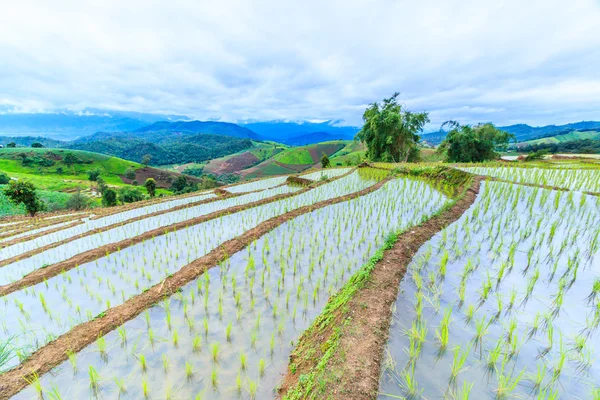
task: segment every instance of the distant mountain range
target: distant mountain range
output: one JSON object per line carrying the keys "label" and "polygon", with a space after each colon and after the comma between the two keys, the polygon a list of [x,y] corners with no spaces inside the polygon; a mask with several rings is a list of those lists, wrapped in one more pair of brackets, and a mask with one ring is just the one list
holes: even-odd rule
{"label": "distant mountain range", "polygon": [[360,129],[359,127],[341,126],[336,125],[336,121],[314,122],[265,121],[261,122],[242,123],[240,125],[249,129],[261,136],[265,140],[269,140],[292,145],[300,145],[311,144],[331,140],[351,140]]}
{"label": "distant mountain range", "polygon": [[[600,129],[600,121],[580,121],[582,122],[571,123],[563,125],[550,125],[538,127],[533,127],[526,124],[519,124],[507,126],[499,126],[498,129],[514,134],[518,142],[522,142],[540,138],[561,135],[574,131],[582,131]],[[443,132],[429,132],[421,135],[421,139],[432,145],[437,145],[443,141],[446,134]]]}
{"label": "distant mountain range", "polygon": [[71,140],[98,132],[130,131],[141,128],[158,121],[166,121],[189,120],[186,116],[153,114],[102,110],[90,108],[77,112],[62,109],[52,113],[22,113],[0,112],[0,136],[43,136],[48,138],[64,140]]}

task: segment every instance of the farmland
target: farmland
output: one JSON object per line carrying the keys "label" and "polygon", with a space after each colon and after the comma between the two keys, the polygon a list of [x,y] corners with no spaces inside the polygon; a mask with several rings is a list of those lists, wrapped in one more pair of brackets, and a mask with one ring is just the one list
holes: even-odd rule
{"label": "farmland", "polygon": [[[283,175],[124,206],[92,215],[88,212],[0,222],[0,398],[28,399],[113,398],[127,399],[316,398],[566,398],[598,398],[600,371],[596,365],[600,319],[600,205],[598,168],[593,164],[570,168],[541,163],[529,168],[497,166],[377,163],[370,166],[335,168],[295,173],[295,180]],[[283,151],[271,156],[304,163],[305,153]],[[341,146],[349,155],[362,150]]]}

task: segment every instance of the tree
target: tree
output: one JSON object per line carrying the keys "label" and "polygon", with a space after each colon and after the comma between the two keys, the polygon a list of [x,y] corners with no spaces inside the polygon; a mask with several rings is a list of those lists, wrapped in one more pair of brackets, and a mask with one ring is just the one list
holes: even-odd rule
{"label": "tree", "polygon": [[25,181],[11,181],[8,187],[5,188],[4,194],[15,204],[24,204],[26,210],[32,218],[38,211],[42,211],[45,209],[45,205],[43,201],[39,199],[38,195],[37,195],[35,186],[31,182]]}
{"label": "tree", "polygon": [[323,155],[321,158],[321,162],[322,168],[329,168],[331,165],[331,163],[329,158],[324,152]]}
{"label": "tree", "polygon": [[81,192],[80,188],[78,188],[76,193],[74,193],[67,201],[65,206],[69,209],[76,210],[78,211],[84,209],[88,206],[90,201],[89,198],[82,193]]}
{"label": "tree", "polygon": [[494,159],[498,157],[497,151],[506,151],[506,150],[511,139],[515,139],[514,135],[497,129],[493,124],[489,123],[472,126],[466,125],[461,125],[455,121],[448,121],[442,125],[442,129],[449,128],[446,138],[440,145],[438,150],[446,153],[446,160],[449,162],[480,162]]}
{"label": "tree", "polygon": [[143,193],[137,188],[128,187],[124,187],[119,190],[118,197],[119,201],[123,203],[130,203],[140,201],[144,199]]}
{"label": "tree", "polygon": [[92,181],[97,181],[97,180],[100,176],[101,172],[100,169],[96,168],[95,169],[89,170],[87,171],[88,177],[89,180]]}
{"label": "tree", "polygon": [[172,191],[177,192],[182,192],[188,185],[187,179],[185,176],[179,175],[173,182],[171,188]]}
{"label": "tree", "polygon": [[125,173],[125,177],[130,180],[134,180],[136,177],[135,170],[131,167],[130,167],[126,169]]}
{"label": "tree", "polygon": [[105,182],[103,178],[99,176],[96,180],[97,186],[99,193],[103,194],[104,192],[108,187]]}
{"label": "tree", "polygon": [[151,198],[155,197],[156,187],[156,183],[154,179],[152,178],[147,178],[144,185],[147,191],[147,192]]}
{"label": "tree", "polygon": [[[67,167],[71,167],[75,164],[79,162],[79,160],[73,153],[69,152],[65,154],[65,155],[63,158],[63,162]],[[73,173],[75,173],[74,168],[73,166]]]}
{"label": "tree", "polygon": [[149,165],[152,158],[153,157],[149,154],[145,154],[142,158],[141,162],[144,166],[148,166]]}
{"label": "tree", "polygon": [[7,147],[10,148],[16,148],[16,144],[15,142],[11,142],[7,144]]}
{"label": "tree", "polygon": [[0,184],[8,184],[10,181],[10,177],[6,174],[2,172],[0,172]]}
{"label": "tree", "polygon": [[116,205],[117,203],[117,194],[115,190],[111,188],[106,188],[102,193],[102,205],[105,207],[111,207]]}
{"label": "tree", "polygon": [[32,143],[31,147],[34,148],[42,148],[44,147],[41,143],[37,142],[33,142],[35,143]]}
{"label": "tree", "polygon": [[382,105],[376,102],[371,104],[365,111],[363,115],[364,125],[356,137],[367,145],[367,156],[371,161],[404,162],[417,160],[419,152],[417,145],[420,139],[419,134],[429,119],[427,113],[414,113],[403,109],[397,102],[398,92],[391,97],[383,100]]}

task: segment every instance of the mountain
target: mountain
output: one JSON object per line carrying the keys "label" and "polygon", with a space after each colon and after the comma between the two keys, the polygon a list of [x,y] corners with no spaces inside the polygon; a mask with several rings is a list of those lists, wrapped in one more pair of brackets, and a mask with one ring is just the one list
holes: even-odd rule
{"label": "mountain", "polygon": [[132,132],[140,136],[150,134],[154,136],[164,133],[171,133],[194,134],[200,133],[205,134],[215,134],[257,140],[262,140],[261,136],[246,127],[232,123],[209,121],[178,121],[174,122],[164,121],[160,121],[144,127],[138,128]]}
{"label": "mountain", "polygon": [[67,143],[62,141],[39,136],[0,136],[0,145],[6,147],[8,143],[14,143],[19,146],[30,147],[34,143],[41,143],[45,147],[61,147]]}
{"label": "mountain", "polygon": [[[571,123],[563,125],[548,125],[539,127],[535,127],[525,124],[519,124],[507,126],[499,126],[498,129],[514,134],[518,142],[522,142],[545,137],[550,137],[567,134],[574,131],[582,132],[600,129],[600,121],[580,121],[582,122]],[[421,139],[430,144],[437,145],[443,141],[446,134],[443,132],[436,131],[427,133],[421,135]]]}
{"label": "mountain", "polygon": [[43,136],[54,139],[70,140],[102,131],[108,132],[129,131],[141,128],[158,121],[188,119],[186,116],[153,114],[94,109],[85,109],[80,112],[76,112],[68,110],[59,110],[47,113],[22,113],[7,111],[0,111],[0,135],[7,136]]}
{"label": "mountain", "polygon": [[70,149],[85,150],[114,156],[138,162],[148,153],[151,157],[150,164],[155,165],[161,165],[194,162],[200,162],[238,152],[252,147],[252,140],[245,138],[237,138],[229,136],[206,134],[184,135],[172,134],[174,135],[163,135],[159,140],[152,136],[152,140],[147,140],[140,137],[121,136],[117,135],[102,139],[86,141],[74,141],[65,146]]}
{"label": "mountain", "polygon": [[[344,126],[335,125],[336,121],[328,121],[316,123],[312,122],[297,122],[275,121],[267,121],[263,122],[252,122],[239,124],[249,129],[266,139],[287,144],[291,144],[299,138],[315,134],[329,134],[334,139],[339,139],[352,140],[360,128],[356,127]],[[314,140],[306,143],[316,143]],[[299,141],[306,140],[305,138]]]}
{"label": "mountain", "polygon": [[314,132],[311,133],[293,137],[286,140],[286,144],[294,146],[299,146],[324,142],[336,140],[342,140],[346,137],[341,137],[335,134],[324,132]]}

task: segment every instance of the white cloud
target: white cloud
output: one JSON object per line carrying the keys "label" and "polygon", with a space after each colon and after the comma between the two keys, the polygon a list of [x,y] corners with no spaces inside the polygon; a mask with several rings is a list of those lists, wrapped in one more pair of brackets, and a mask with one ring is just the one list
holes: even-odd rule
{"label": "white cloud", "polygon": [[0,104],[17,110],[80,109],[87,107],[183,114],[202,119],[243,120],[340,120],[359,125],[364,106],[399,91],[403,102],[411,109],[429,111],[434,125],[451,118],[467,122],[492,121],[501,124],[520,122],[541,124],[600,118],[600,35],[596,32],[600,15],[600,3],[596,0],[509,0],[501,2],[465,0],[411,2],[407,0],[326,1],[226,0],[217,2],[192,0],[152,1],[82,1],[56,0],[51,2],[19,0],[0,4]]}

